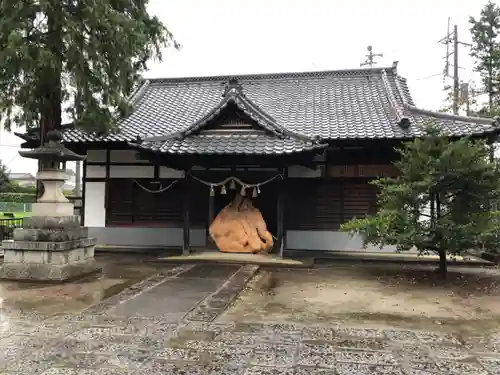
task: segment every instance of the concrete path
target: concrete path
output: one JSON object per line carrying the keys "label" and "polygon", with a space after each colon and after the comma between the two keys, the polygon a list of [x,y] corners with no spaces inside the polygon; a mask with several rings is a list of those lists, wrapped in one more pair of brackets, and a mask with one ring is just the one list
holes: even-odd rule
{"label": "concrete path", "polygon": [[457,336],[432,332],[345,326],[339,323],[320,326],[281,324],[263,324],[259,322],[238,322],[220,323],[216,320],[256,271],[256,266],[209,265],[182,265],[168,268],[154,276],[150,277],[78,315],[63,314],[44,319],[26,313],[4,321],[0,328],[0,375],[149,375],[158,374],[181,375],[326,375],[405,374],[410,375],[447,374],[487,375],[500,374],[500,334],[496,336],[470,338],[465,341]]}

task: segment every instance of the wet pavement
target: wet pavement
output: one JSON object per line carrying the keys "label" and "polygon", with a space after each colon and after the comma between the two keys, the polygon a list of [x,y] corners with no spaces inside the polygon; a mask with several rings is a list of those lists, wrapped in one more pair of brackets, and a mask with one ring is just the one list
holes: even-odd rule
{"label": "wet pavement", "polygon": [[158,268],[154,274],[85,310],[71,313],[33,313],[34,309],[21,310],[5,309],[0,322],[0,375],[109,375],[113,374],[132,375],[168,374],[201,375],[295,375],[400,374],[415,375],[438,374],[500,374],[500,332],[486,336],[466,337],[444,333],[362,326],[352,327],[339,322],[322,325],[246,322],[233,322],[221,323],[218,318],[257,270],[258,266],[200,265],[175,265]]}

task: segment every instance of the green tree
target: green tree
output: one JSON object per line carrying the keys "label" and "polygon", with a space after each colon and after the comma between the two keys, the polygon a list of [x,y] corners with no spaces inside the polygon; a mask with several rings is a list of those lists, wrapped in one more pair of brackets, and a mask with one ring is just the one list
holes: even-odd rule
{"label": "green tree", "polygon": [[9,176],[9,172],[5,164],[1,162],[0,163],[0,192],[5,192],[10,191],[13,187],[13,183],[10,181]]}
{"label": "green tree", "polygon": [[12,123],[29,128],[40,128],[42,139],[49,130],[60,128],[63,110],[69,114],[74,124],[88,131],[106,132],[114,129],[113,119],[127,114],[130,109],[127,99],[137,85],[148,61],[153,58],[161,58],[161,48],[169,45],[178,46],[169,30],[155,17],[149,15],[146,9],[148,0],[102,0],[98,1],[50,0],[0,0],[0,112],[6,128],[10,128]]}
{"label": "green tree", "polygon": [[[491,116],[500,103],[500,42],[499,38],[500,32],[500,7],[490,1],[484,7],[481,11],[478,19],[470,17],[469,22],[471,26],[470,30],[472,38],[471,56],[475,59],[475,70],[480,74],[484,93],[488,93],[488,114]],[[480,112],[484,113],[484,109]]]}
{"label": "green tree", "polygon": [[485,241],[494,241],[498,232],[498,219],[497,214],[488,209],[491,202],[500,196],[500,171],[496,162],[489,160],[489,148],[483,141],[473,141],[467,138],[451,140],[441,136],[436,129],[428,129],[426,137],[406,143],[399,151],[401,157],[395,164],[401,173],[396,177],[380,179],[374,182],[380,189],[378,200],[379,210],[376,215],[353,220],[343,225],[343,230],[362,235],[365,248],[369,243],[379,246],[394,245],[399,252],[415,248],[422,253],[434,252],[440,256],[439,270],[445,278],[447,270],[447,255],[459,255],[471,249],[483,245]]}
{"label": "green tree", "polygon": [[[459,95],[459,99],[458,106],[459,112],[464,112],[467,114],[468,109],[472,106],[476,105],[477,103],[473,95],[474,91],[474,86],[462,83],[461,88]],[[440,112],[451,113],[453,108],[454,93],[452,85],[447,84],[442,88],[445,96],[442,106],[439,110]]]}

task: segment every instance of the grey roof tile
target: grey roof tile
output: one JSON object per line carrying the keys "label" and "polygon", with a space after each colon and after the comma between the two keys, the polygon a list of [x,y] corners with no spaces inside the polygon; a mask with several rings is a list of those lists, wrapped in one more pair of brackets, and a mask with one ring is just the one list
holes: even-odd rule
{"label": "grey roof tile", "polygon": [[[387,68],[361,69],[356,70],[231,76],[158,79],[151,79],[139,90],[134,100],[134,110],[130,116],[120,121],[119,126],[120,132],[102,137],[84,133],[77,129],[64,130],[64,141],[69,143],[100,141],[109,142],[118,141],[133,142],[139,137],[144,138],[169,135],[189,130],[220,105],[227,81],[234,79],[238,81],[246,98],[274,121],[274,125],[306,138],[317,137],[321,139],[373,139],[392,138],[405,139],[422,135],[425,124],[432,124],[443,129],[444,133],[456,136],[499,132],[499,128],[492,126],[493,120],[452,116],[416,109],[405,79],[399,76],[395,66]],[[410,119],[410,125],[407,129],[399,124],[403,117]],[[203,137],[190,141],[188,136],[183,142],[199,143]]]}
{"label": "grey roof tile", "polygon": [[314,143],[292,138],[279,138],[275,136],[263,133],[247,132],[243,133],[227,133],[223,134],[211,133],[205,133],[192,135],[184,139],[172,139],[161,141],[146,141],[140,144],[140,148],[146,149],[157,152],[179,154],[228,154],[237,155],[254,154],[258,155],[275,154],[290,154],[303,151],[308,151],[325,147],[326,145]]}

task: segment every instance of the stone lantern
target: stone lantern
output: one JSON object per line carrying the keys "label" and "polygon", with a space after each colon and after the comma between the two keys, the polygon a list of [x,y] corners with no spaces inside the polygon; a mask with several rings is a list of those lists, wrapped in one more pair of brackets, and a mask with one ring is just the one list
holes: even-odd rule
{"label": "stone lantern", "polygon": [[19,151],[21,156],[28,158],[44,161],[44,165],[52,166],[37,173],[37,179],[43,184],[44,193],[32,206],[32,215],[25,218],[23,228],[14,229],[14,239],[3,241],[4,257],[4,262],[0,269],[0,279],[9,280],[56,281],[64,281],[101,271],[94,259],[95,238],[89,238],[87,228],[80,227],[80,217],[74,214],[74,205],[64,195],[63,186],[68,177],[67,172],[58,168],[61,162],[85,160],[85,156],[79,155],[68,149],[62,143],[62,134],[58,131],[49,131],[47,135],[47,142],[36,149]]}

